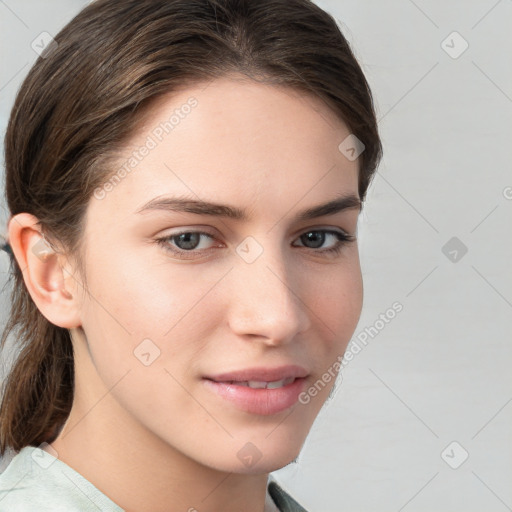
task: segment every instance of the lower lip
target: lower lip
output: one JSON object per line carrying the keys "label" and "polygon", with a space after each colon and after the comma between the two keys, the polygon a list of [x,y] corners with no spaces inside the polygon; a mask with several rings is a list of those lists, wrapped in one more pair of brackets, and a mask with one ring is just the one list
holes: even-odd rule
{"label": "lower lip", "polygon": [[214,392],[232,403],[238,408],[246,412],[262,415],[271,415],[279,413],[291,407],[297,402],[299,397],[305,386],[305,378],[298,378],[292,384],[275,389],[256,389],[245,386],[227,383],[217,382],[207,379],[203,379],[206,386]]}

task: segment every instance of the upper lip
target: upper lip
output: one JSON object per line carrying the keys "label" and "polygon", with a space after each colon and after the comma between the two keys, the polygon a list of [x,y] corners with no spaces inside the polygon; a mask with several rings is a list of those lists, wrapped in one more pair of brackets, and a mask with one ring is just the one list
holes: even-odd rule
{"label": "upper lip", "polygon": [[287,365],[283,366],[271,368],[269,367],[257,367],[244,369],[205,377],[206,378],[218,382],[229,382],[234,381],[245,382],[249,381],[268,382],[273,382],[282,380],[290,377],[297,378],[306,377],[309,373],[304,367],[297,365]]}

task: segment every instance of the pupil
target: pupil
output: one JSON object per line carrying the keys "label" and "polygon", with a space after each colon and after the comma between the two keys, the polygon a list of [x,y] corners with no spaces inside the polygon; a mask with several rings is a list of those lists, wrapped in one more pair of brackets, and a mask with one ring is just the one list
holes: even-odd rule
{"label": "pupil", "polygon": [[303,235],[307,240],[308,242],[312,242],[313,244],[312,248],[317,248],[322,246],[325,241],[325,233],[321,232],[310,232],[304,235]]}
{"label": "pupil", "polygon": [[177,242],[181,249],[194,249],[198,245],[200,236],[198,233],[184,233],[179,235],[178,234],[178,238]]}

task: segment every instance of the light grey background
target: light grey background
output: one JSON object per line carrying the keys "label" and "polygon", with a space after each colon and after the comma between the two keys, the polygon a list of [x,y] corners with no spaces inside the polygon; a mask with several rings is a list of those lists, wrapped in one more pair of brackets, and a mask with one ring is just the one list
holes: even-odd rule
{"label": "light grey background", "polygon": [[[331,12],[350,41],[374,92],[385,156],[371,188],[359,228],[365,295],[364,309],[354,339],[367,333],[368,342],[343,371],[343,382],[333,400],[321,412],[296,463],[273,474],[310,512],[375,511],[512,511],[512,380],[511,376],[512,260],[512,148],[512,1],[371,0],[317,0],[318,5]],[[54,35],[87,2],[76,0],[0,0],[0,129],[2,133],[19,84],[36,58],[30,43],[44,30]],[[404,309],[383,327],[376,321],[398,300]],[[6,292],[0,298],[3,316],[8,305]],[[5,204],[0,204],[0,221],[6,221]],[[454,236],[456,245],[443,248]],[[468,458],[455,469],[467,452]]]}

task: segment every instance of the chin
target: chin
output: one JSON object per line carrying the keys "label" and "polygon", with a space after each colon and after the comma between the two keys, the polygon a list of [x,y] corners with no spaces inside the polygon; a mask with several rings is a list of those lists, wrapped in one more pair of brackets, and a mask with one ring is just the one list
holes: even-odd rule
{"label": "chin", "polygon": [[254,474],[269,473],[280,469],[296,461],[300,453],[304,440],[302,439],[291,442],[290,438],[286,439],[277,436],[274,442],[270,441],[271,437],[262,442],[254,441],[254,443],[248,442],[238,450],[236,454],[237,459],[234,467],[231,460],[229,471],[245,474]]}
{"label": "chin", "polygon": [[294,453],[293,456],[281,457],[275,456],[263,458],[263,457],[257,462],[251,465],[237,464],[235,466],[231,465],[227,468],[224,468],[225,471],[240,474],[254,475],[261,474],[267,474],[276,471],[296,462],[298,457],[298,453]]}

